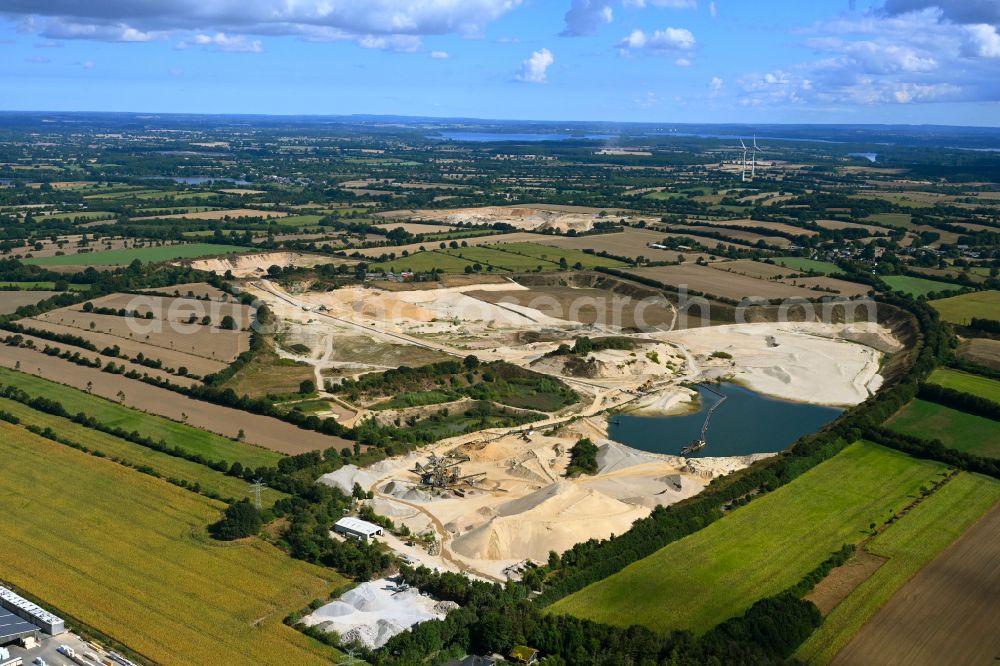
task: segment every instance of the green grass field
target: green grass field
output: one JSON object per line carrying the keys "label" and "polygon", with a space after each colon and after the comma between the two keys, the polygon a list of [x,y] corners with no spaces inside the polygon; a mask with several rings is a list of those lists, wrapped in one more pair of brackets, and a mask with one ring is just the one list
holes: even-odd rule
{"label": "green grass field", "polygon": [[991,290],[971,293],[932,301],[931,305],[937,309],[943,319],[952,323],[961,324],[968,324],[972,317],[1000,320],[1000,291]]}
{"label": "green grass field", "polygon": [[399,257],[395,259],[370,265],[371,271],[389,271],[398,272],[403,271],[428,272],[436,268],[444,272],[459,273],[463,272],[466,266],[471,266],[473,262],[456,257],[437,251],[416,252],[407,257]]}
{"label": "green grass field", "polygon": [[881,276],[881,279],[893,290],[903,292],[915,297],[932,293],[958,289],[960,285],[921,278],[909,276],[900,276]]}
{"label": "green grass field", "polygon": [[441,252],[475,263],[479,263],[485,266],[492,266],[496,269],[518,272],[535,271],[540,265],[543,270],[558,270],[558,264],[535,257],[520,255],[487,246],[471,246],[454,249],[442,250]]}
{"label": "green grass field", "polygon": [[907,229],[912,228],[912,215],[908,213],[880,213],[867,216],[863,221],[890,227],[895,227]]}
{"label": "green grass field", "polygon": [[293,559],[257,537],[224,544],[210,540],[204,527],[218,519],[223,505],[155,478],[47,440],[10,424],[0,423],[0,454],[6,478],[0,489],[0,533],[4,534],[0,565],[4,580],[34,596],[57,613],[70,616],[128,646],[155,664],[329,664],[338,654],[283,624],[284,616],[318,598],[324,598],[347,581],[333,571]]}
{"label": "green grass field", "polygon": [[777,257],[773,259],[776,264],[802,271],[814,271],[824,274],[829,274],[841,272],[841,270],[835,263],[810,259],[802,257]]}
{"label": "green grass field", "polygon": [[[68,419],[44,413],[12,400],[0,398],[0,409],[19,418],[23,426],[33,425],[42,428],[51,427],[59,436],[86,447],[92,451],[103,453],[109,459],[122,461],[135,467],[146,466],[152,468],[164,478],[182,480],[198,485],[203,490],[216,493],[221,497],[238,499],[251,497],[252,493],[248,484],[242,480],[223,474],[203,465],[144,447],[108,434],[79,425]],[[268,507],[286,494],[267,488],[262,492],[262,503]]]}
{"label": "green grass field", "polygon": [[74,388],[4,368],[0,368],[0,384],[15,386],[35,397],[44,397],[61,403],[66,410],[73,414],[83,412],[107,425],[137,432],[157,440],[163,439],[171,446],[179,446],[187,451],[205,456],[209,460],[224,460],[230,463],[238,461],[244,465],[253,467],[274,465],[282,457],[279,453],[232,440],[191,426],[129,408]]}
{"label": "green grass field", "polygon": [[44,266],[65,265],[98,266],[127,265],[137,259],[145,263],[153,263],[185,258],[195,258],[230,253],[246,252],[252,249],[239,246],[201,243],[184,244],[155,247],[129,248],[72,255],[25,259],[24,263]]}
{"label": "green grass field", "polygon": [[1000,457],[1000,422],[960,411],[931,402],[915,399],[908,404],[887,421],[887,426],[894,431],[926,439],[939,439],[945,446],[982,456],[993,457]]}
{"label": "green grass field", "polygon": [[928,382],[981,397],[994,402],[1000,403],[1000,381],[968,373],[946,368],[936,368],[929,378]]}
{"label": "green grass field", "polygon": [[603,267],[618,267],[626,265],[620,261],[587,253],[580,250],[550,246],[538,243],[513,243],[499,246],[497,247],[504,252],[522,254],[557,263],[563,258],[567,259],[567,263],[571,268],[579,262],[584,268]]}
{"label": "green grass field", "polygon": [[294,215],[283,217],[273,218],[276,223],[280,226],[287,227],[301,227],[316,226],[324,216],[320,215]]}
{"label": "green grass field", "polygon": [[[13,287],[20,290],[55,290],[55,282],[51,281],[31,281],[29,282],[0,282],[0,287],[4,287],[9,288]],[[86,291],[92,286],[88,284],[74,284],[70,283],[68,287],[70,291]]]}
{"label": "green grass field", "polygon": [[88,211],[80,211],[57,213],[46,215],[41,218],[46,221],[72,221],[78,219],[86,221],[115,219],[116,213],[105,211]]}
{"label": "green grass field", "polygon": [[615,574],[557,602],[550,610],[624,627],[639,623],[659,632],[685,628],[699,634],[740,613],[761,598],[773,595],[795,584],[845,543],[858,543],[867,533],[869,522],[880,523],[909,503],[923,485],[931,485],[946,469],[939,463],[914,459],[902,453],[860,441],[786,485],[738,509],[701,530],[667,546]]}
{"label": "green grass field", "polygon": [[1000,499],[1000,482],[985,476],[961,473],[867,545],[867,551],[889,559],[856,588],[831,611],[822,624],[798,649],[793,658],[809,664],[827,665],[858,631],[893,594],[926,564],[930,562]]}

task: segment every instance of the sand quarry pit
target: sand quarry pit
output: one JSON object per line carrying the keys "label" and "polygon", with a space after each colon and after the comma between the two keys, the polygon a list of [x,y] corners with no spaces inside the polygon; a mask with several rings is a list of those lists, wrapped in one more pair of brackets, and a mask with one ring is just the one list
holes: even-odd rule
{"label": "sand quarry pit", "polygon": [[310,267],[323,264],[340,263],[346,263],[344,259],[325,255],[291,252],[269,252],[263,253],[245,254],[199,259],[183,263],[195,269],[223,275],[228,271],[232,271],[233,276],[239,278],[257,277],[266,274],[269,267],[276,265],[283,268],[292,267]]}
{"label": "sand quarry pit", "polygon": [[491,225],[497,223],[506,223],[518,229],[528,231],[543,231],[549,228],[564,233],[572,229],[578,232],[590,231],[596,222],[619,218],[608,216],[602,217],[598,211],[580,210],[555,210],[547,208],[527,206],[487,206],[481,207],[446,210],[417,210],[405,212],[407,219],[435,221],[439,221],[449,224]]}
{"label": "sand quarry pit", "polygon": [[[599,474],[574,478],[565,478],[570,448],[585,432],[573,425],[552,436],[535,431],[499,436],[479,433],[441,442],[418,453],[389,460],[367,469],[346,467],[326,476],[320,481],[346,490],[356,483],[373,490],[376,499],[369,501],[377,511],[418,533],[433,533],[438,544],[437,552],[417,554],[416,559],[430,567],[469,573],[498,581],[517,574],[516,570],[527,561],[544,562],[550,551],[562,552],[589,538],[603,539],[627,531],[634,521],[648,516],[654,507],[669,505],[700,492],[712,478],[744,467],[761,456],[694,460],[641,452],[606,439],[599,439]],[[432,453],[443,458],[450,455],[458,462],[461,475],[475,479],[443,489],[426,486],[414,471],[414,462],[425,463]]]}

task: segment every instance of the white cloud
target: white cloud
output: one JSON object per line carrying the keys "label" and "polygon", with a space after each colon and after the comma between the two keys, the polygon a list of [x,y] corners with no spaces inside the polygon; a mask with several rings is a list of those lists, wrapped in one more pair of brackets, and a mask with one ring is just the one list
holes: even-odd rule
{"label": "white cloud", "polygon": [[640,29],[633,30],[630,34],[618,43],[619,49],[626,53],[630,51],[646,51],[652,53],[661,54],[669,52],[687,51],[693,48],[695,44],[695,37],[688,29],[669,27],[663,30],[658,30],[648,34]]}
{"label": "white cloud", "polygon": [[543,48],[532,53],[531,56],[523,61],[519,70],[515,77],[519,81],[531,83],[547,83],[547,70],[555,61],[553,54],[547,48]]}
{"label": "white cloud", "polygon": [[572,0],[570,8],[565,15],[565,28],[559,35],[569,37],[591,35],[595,33],[600,25],[613,22],[613,9],[606,0]]}
{"label": "white cloud", "polygon": [[690,59],[682,57],[675,60],[675,65],[682,67],[689,67],[692,63]]}
{"label": "white cloud", "polygon": [[33,56],[31,57],[25,58],[25,62],[36,64],[47,64],[51,63],[51,59],[47,57],[41,56]]}
{"label": "white cloud", "polygon": [[248,40],[244,35],[229,35],[220,32],[213,35],[201,34],[196,35],[190,40],[181,41],[177,45],[177,49],[185,49],[199,46],[218,51],[237,53],[260,53],[264,51],[260,40]]}
{"label": "white cloud", "polygon": [[416,51],[420,48],[422,43],[419,37],[412,35],[368,35],[358,39],[358,44],[363,48],[385,50],[397,52],[404,52],[411,53]]}
{"label": "white cloud", "polygon": [[430,53],[430,57],[433,59],[441,59],[439,60],[449,59],[450,56],[448,52],[444,51],[437,50]]}
{"label": "white cloud", "polygon": [[714,76],[709,83],[709,87],[713,92],[717,92],[721,91],[724,85],[724,80],[717,76]]}
{"label": "white cloud", "polygon": [[996,58],[1000,57],[1000,34],[998,34],[996,27],[986,24],[977,24],[966,27],[967,38],[964,48],[964,53],[984,58]]}
{"label": "white cloud", "polygon": [[466,36],[481,36],[487,25],[521,5],[523,0],[367,0],[360,2],[341,0],[246,0],[148,0],[125,2],[118,0],[0,0],[0,8],[6,17],[20,21],[19,29],[53,39],[88,39],[104,41],[146,41],[179,35],[224,33],[263,36],[294,35],[312,39],[365,39],[369,36],[422,35],[460,34]]}
{"label": "white cloud", "polygon": [[78,63],[81,68],[85,70],[89,70],[93,69],[95,65],[93,61],[87,60]]}
{"label": "white cloud", "polygon": [[627,7],[644,8],[651,6],[660,8],[681,9],[692,9],[697,7],[697,0],[623,0],[623,4]]}
{"label": "white cloud", "polygon": [[709,12],[712,18],[717,18],[718,13],[716,4],[714,0],[709,3]]}

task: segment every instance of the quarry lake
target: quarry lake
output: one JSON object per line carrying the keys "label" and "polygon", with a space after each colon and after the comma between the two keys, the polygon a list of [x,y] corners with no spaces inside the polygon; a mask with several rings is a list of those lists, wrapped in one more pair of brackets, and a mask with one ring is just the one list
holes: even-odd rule
{"label": "quarry lake", "polygon": [[699,411],[687,414],[672,416],[647,416],[617,415],[609,419],[609,434],[612,439],[637,449],[654,453],[677,455],[681,449],[699,438],[708,410],[721,399],[713,390],[726,396],[726,400],[712,414],[707,433],[705,447],[693,453],[691,457],[717,457],[781,451],[803,435],[816,431],[833,420],[841,413],[842,409],[787,401],[771,398],[732,383],[724,383],[708,389],[701,386],[696,387],[701,396]]}

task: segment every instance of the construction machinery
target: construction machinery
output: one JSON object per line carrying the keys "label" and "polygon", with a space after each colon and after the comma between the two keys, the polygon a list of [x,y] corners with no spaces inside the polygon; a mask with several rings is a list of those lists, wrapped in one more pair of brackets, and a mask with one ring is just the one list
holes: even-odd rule
{"label": "construction machinery", "polygon": [[463,475],[460,465],[471,460],[467,455],[455,452],[449,452],[446,456],[440,457],[432,453],[425,463],[416,462],[413,471],[420,479],[421,485],[431,489],[449,489],[466,484],[473,485],[487,475],[485,472]]}

